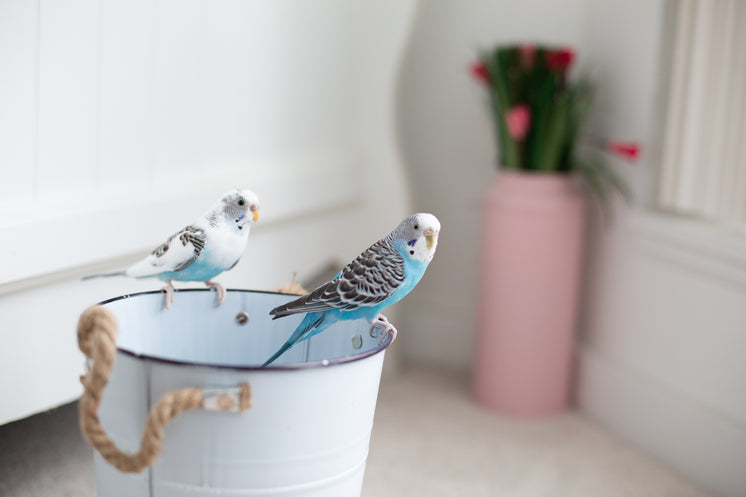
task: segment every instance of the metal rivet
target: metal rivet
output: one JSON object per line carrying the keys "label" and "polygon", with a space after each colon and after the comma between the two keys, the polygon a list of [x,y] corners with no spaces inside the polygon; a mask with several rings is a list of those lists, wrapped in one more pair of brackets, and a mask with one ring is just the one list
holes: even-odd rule
{"label": "metal rivet", "polygon": [[356,334],[356,335],[352,337],[352,345],[354,349],[359,349],[362,347],[363,341],[362,337],[360,334]]}
{"label": "metal rivet", "polygon": [[244,325],[249,322],[249,317],[248,313],[245,312],[241,312],[236,315],[235,320],[239,325]]}

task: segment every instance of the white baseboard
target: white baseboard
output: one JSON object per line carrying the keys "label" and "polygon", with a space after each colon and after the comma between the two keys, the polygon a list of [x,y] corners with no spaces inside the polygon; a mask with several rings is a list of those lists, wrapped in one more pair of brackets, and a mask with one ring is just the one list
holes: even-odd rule
{"label": "white baseboard", "polygon": [[669,466],[723,497],[743,497],[746,493],[746,427],[695,400],[682,395],[648,377],[600,354],[588,346],[581,346],[579,350],[580,369],[578,391],[578,401],[582,409],[608,428],[633,444],[652,454]]}

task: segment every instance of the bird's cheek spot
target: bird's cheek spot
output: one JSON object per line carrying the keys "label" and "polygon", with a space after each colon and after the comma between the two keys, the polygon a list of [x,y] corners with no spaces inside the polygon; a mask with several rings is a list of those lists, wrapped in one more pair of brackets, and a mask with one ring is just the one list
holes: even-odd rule
{"label": "bird's cheek spot", "polygon": [[415,251],[414,253],[414,250],[410,250],[410,255],[414,255]]}

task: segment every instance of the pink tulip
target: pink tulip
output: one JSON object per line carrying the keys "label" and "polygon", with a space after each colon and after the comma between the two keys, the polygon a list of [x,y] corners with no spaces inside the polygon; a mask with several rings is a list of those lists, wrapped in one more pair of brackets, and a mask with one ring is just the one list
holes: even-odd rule
{"label": "pink tulip", "polygon": [[482,62],[478,61],[473,63],[470,67],[470,71],[475,78],[480,82],[485,84],[489,82],[489,76],[487,70],[485,66]]}
{"label": "pink tulip", "polygon": [[505,116],[506,123],[510,136],[516,140],[520,141],[524,139],[528,132],[531,120],[531,115],[530,108],[525,104],[517,104],[506,111]]}
{"label": "pink tulip", "polygon": [[641,150],[638,144],[631,142],[617,142],[611,141],[606,143],[606,149],[610,152],[632,162],[637,161],[641,153]]}

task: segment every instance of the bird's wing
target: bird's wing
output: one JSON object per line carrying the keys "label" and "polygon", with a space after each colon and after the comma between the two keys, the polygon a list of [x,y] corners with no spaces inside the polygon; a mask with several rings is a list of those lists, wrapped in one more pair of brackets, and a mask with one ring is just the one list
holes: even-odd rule
{"label": "bird's wing", "polygon": [[365,251],[343,269],[337,278],[320,286],[311,292],[295,300],[274,309],[269,313],[276,318],[292,314],[321,311],[332,309],[352,310],[360,307],[373,306],[387,299],[404,281],[404,262],[397,249],[385,240],[380,240]]}
{"label": "bird's wing", "polygon": [[191,265],[197,258],[204,248],[206,241],[206,231],[198,226],[190,225],[170,237],[145,258],[129,267],[126,271],[127,276],[140,277],[153,276],[166,271],[182,271]]}

